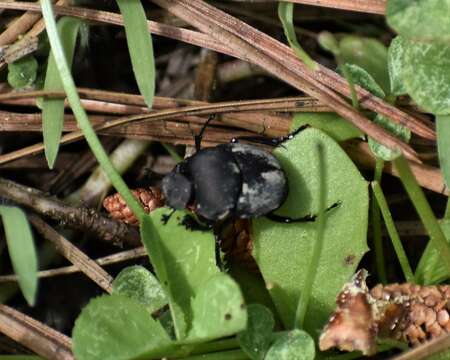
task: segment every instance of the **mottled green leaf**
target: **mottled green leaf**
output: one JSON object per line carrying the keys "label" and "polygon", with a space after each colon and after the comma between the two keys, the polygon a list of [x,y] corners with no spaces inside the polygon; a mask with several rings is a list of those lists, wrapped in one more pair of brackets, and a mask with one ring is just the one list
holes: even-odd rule
{"label": "mottled green leaf", "polygon": [[37,60],[31,55],[28,55],[8,65],[8,75],[7,79],[10,86],[16,89],[21,89],[29,87],[34,84],[37,76],[38,64]]}
{"label": "mottled green leaf", "polygon": [[394,39],[393,39],[388,50],[388,66],[390,81],[390,92],[394,95],[404,95],[407,91],[404,85],[403,78],[404,56],[405,52],[404,48],[403,39],[401,36],[398,36]]}
{"label": "mottled green leaf", "polygon": [[353,64],[358,66],[370,74],[377,84],[383,89],[384,93],[389,93],[389,78],[387,62],[387,49],[381,42],[375,39],[351,35],[343,37],[339,42],[340,54],[343,63]]}
{"label": "mottled green leaf", "polygon": [[242,294],[238,285],[228,274],[220,273],[215,275],[208,280],[199,288],[197,293],[192,302],[193,317],[192,328],[188,335],[187,341],[204,341],[227,336],[234,334],[245,329],[247,322],[247,312]]}
{"label": "mottled green leaf", "polygon": [[[310,333],[317,335],[335,306],[335,298],[342,286],[353,273],[360,259],[367,249],[366,241],[368,216],[368,187],[358,170],[338,144],[324,133],[315,129],[306,129],[291,140],[276,149],[274,153],[287,173],[289,185],[289,196],[277,214],[298,218],[310,214],[316,214],[318,210],[318,156],[316,148],[318,142],[323,144],[325,155],[325,164],[328,176],[326,180],[327,198],[327,207],[339,201],[340,206],[327,213],[323,251],[312,293],[312,298],[306,318],[306,327]],[[305,281],[305,275],[310,264],[316,229],[315,223],[297,223],[285,224],[277,223],[262,217],[253,221],[254,247],[253,252],[279,313],[287,328],[292,328],[300,293]]]}
{"label": "mottled green leaf", "polygon": [[14,271],[17,276],[21,291],[29,305],[34,305],[37,291],[38,280],[37,273],[38,269],[37,262],[37,256],[32,234],[28,220],[23,210],[17,207],[0,205],[0,215],[2,219],[6,237],[8,249]]}
{"label": "mottled green leaf", "polygon": [[264,359],[265,355],[271,344],[272,340],[272,334],[275,323],[273,315],[267,307],[257,304],[252,304],[247,307],[248,317],[247,328],[242,332],[238,334],[238,339],[241,347],[250,358],[254,360],[260,360]]}
{"label": "mottled green leaf", "polygon": [[386,10],[386,18],[389,25],[397,32],[403,36],[411,38],[420,39],[428,41],[434,40],[443,41],[450,41],[450,0],[388,0]]}
{"label": "mottled green leaf", "polygon": [[[390,119],[378,114],[377,114],[373,121],[400,139],[407,143],[410,139],[411,135],[410,129],[392,121]],[[400,150],[393,150],[381,144],[369,137],[368,143],[370,148],[375,155],[380,158],[386,161],[390,161],[394,159],[400,155]]]}
{"label": "mottled green leaf", "polygon": [[323,131],[335,140],[340,142],[354,138],[360,138],[364,135],[362,132],[349,122],[345,120],[336,113],[296,113],[293,118],[293,127],[297,128],[307,124],[315,128]]}
{"label": "mottled green leaf", "polygon": [[215,240],[211,231],[188,230],[182,223],[187,213],[180,211],[174,213],[166,224],[162,221],[162,217],[169,214],[172,210],[165,208],[154,210],[151,215],[157,233],[150,232],[145,219],[140,226],[143,240],[158,278],[169,299],[169,303],[178,339],[184,339],[192,323],[193,318],[191,305],[191,301],[209,279],[219,272],[215,261]]}
{"label": "mottled green leaf", "polygon": [[[42,110],[43,132],[44,145],[45,149],[45,154],[49,168],[53,168],[55,162],[58,154],[59,144],[63,128],[64,118],[64,98],[43,98],[41,106]],[[63,17],[58,22],[57,26],[59,35],[61,39],[67,61],[70,67],[73,59],[77,36],[82,22],[80,19],[69,17]],[[52,52],[50,52],[47,67],[44,85],[44,91],[64,91],[64,89],[59,73],[55,59]]]}
{"label": "mottled green leaf", "polygon": [[133,69],[140,93],[143,95],[146,105],[151,109],[155,90],[155,67],[152,40],[148,29],[145,11],[140,0],[116,0],[123,17],[127,42]]}
{"label": "mottled green leaf", "polygon": [[353,64],[345,64],[342,66],[345,66],[350,75],[352,80],[355,84],[359,85],[367,90],[371,93],[378,97],[383,98],[386,96],[383,90],[377,83],[371,75],[365,70],[357,65]]}
{"label": "mottled green leaf", "polygon": [[175,347],[161,325],[152,318],[145,306],[127,297],[119,295],[105,295],[92,300],[82,311],[75,323],[73,331],[73,350],[77,360],[109,360],[150,359],[159,358],[169,350]]}
{"label": "mottled green leaf", "polygon": [[264,360],[314,360],[315,356],[315,348],[314,341],[309,334],[301,330],[296,329],[284,334],[278,338],[269,350]]}
{"label": "mottled green leaf", "polygon": [[403,39],[405,53],[403,58],[404,62],[403,67],[403,80],[408,93],[418,105],[424,109],[437,115],[445,115],[450,114],[450,44],[432,43],[419,43]]}
{"label": "mottled green leaf", "polygon": [[122,270],[114,280],[112,284],[113,288],[113,294],[123,295],[133,299],[146,306],[149,312],[152,313],[159,309],[168,303],[167,297],[163,289],[158,281],[150,271],[141,266],[131,266]]}

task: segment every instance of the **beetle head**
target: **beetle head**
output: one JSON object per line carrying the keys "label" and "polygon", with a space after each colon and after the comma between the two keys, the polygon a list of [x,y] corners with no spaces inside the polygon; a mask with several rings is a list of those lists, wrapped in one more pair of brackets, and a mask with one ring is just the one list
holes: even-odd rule
{"label": "beetle head", "polygon": [[167,203],[171,208],[179,210],[186,208],[190,201],[192,196],[192,192],[193,187],[191,181],[185,176],[179,172],[173,171],[165,176],[162,181],[162,190]]}

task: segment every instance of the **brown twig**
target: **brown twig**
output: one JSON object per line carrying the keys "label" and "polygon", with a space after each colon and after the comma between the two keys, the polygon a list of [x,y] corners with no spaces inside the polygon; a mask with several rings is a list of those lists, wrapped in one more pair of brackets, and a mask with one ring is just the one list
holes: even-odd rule
{"label": "brown twig", "polygon": [[[140,247],[133,249],[119,252],[112,255],[107,256],[94,260],[96,264],[102,266],[114,264],[142,257],[146,257],[147,253],[144,247]],[[48,270],[38,271],[38,278],[45,278],[70,274],[77,273],[81,271],[79,267],[74,265],[70,265],[72,266],[67,266]],[[0,276],[0,283],[7,282],[18,282],[18,277],[15,273],[10,275],[6,275]]]}
{"label": "brown twig", "polygon": [[88,277],[92,280],[104,290],[109,293],[112,293],[112,285],[113,277],[108,274],[103,268],[80,250],[46,223],[38,216],[33,214],[29,214],[28,218],[33,225],[43,237],[51,242],[59,253],[77,267]]}
{"label": "brown twig", "polygon": [[56,360],[74,360],[71,350],[72,346],[71,339],[36,320],[5,305],[0,304],[0,331],[9,337],[47,359]]}
{"label": "brown twig", "polygon": [[69,206],[63,202],[57,199],[51,198],[38,190],[18,184],[9,180],[0,178],[0,196],[19,204],[29,208],[42,215],[63,223],[67,226],[88,231],[94,234],[100,239],[118,244],[126,244],[132,246],[140,245],[140,239],[139,234],[135,228],[126,225],[104,216],[92,209],[82,208]]}

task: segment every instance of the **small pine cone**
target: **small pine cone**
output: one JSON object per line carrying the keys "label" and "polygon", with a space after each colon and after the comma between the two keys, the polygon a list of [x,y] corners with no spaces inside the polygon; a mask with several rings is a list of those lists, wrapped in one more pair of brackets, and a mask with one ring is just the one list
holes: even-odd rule
{"label": "small pine cone", "polygon": [[347,351],[360,350],[367,356],[376,352],[376,338],[390,338],[406,342],[413,346],[417,345],[450,332],[450,285],[422,286],[409,283],[400,284],[378,285],[369,291],[365,282],[367,274],[366,270],[361,270],[355,276],[351,282],[345,285],[337,299],[337,308],[322,332],[319,344],[321,351],[334,347]]}
{"label": "small pine cone", "polygon": [[249,220],[241,219],[237,219],[225,228],[220,235],[221,245],[222,250],[225,254],[225,261],[238,262],[245,265],[247,269],[253,272],[259,272],[258,267],[252,255],[253,245],[250,234],[250,224]]}
{"label": "small pine cone", "polygon": [[[103,205],[112,218],[124,222],[128,224],[138,226],[138,220],[128,207],[119,193],[116,193],[105,198],[103,202]],[[164,199],[160,190],[155,187],[150,187],[146,189],[140,188],[131,191],[135,197],[141,204],[146,212],[148,213],[160,207],[164,206]]]}

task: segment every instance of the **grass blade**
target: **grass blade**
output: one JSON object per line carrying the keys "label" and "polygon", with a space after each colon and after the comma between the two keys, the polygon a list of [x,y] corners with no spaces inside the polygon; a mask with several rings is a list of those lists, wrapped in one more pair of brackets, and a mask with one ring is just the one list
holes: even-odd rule
{"label": "grass blade", "polygon": [[[438,148],[439,160],[440,167],[444,176],[444,180],[448,188],[450,184],[450,115],[445,116],[441,115],[436,117],[436,121],[437,143]],[[450,218],[450,211],[447,210],[450,209],[450,202],[448,202],[447,209],[445,216],[446,218]]]}
{"label": "grass blade", "polygon": [[278,15],[282,23],[285,35],[291,47],[295,53],[310,69],[315,70],[319,67],[303,49],[299,43],[297,39],[293,22],[293,12],[294,4],[286,2],[279,2],[278,9]]}
{"label": "grass blade", "polygon": [[41,0],[42,13],[44,18],[47,32],[51,47],[54,55],[61,80],[69,102],[78,124],[97,160],[104,170],[113,185],[122,196],[127,205],[138,218],[145,216],[145,212],[134,197],[124,181],[114,168],[107,154],[103,148],[90,122],[84,109],[81,104],[64,52],[57,30],[52,7],[51,0]]}
{"label": "grass blade", "polygon": [[[45,154],[49,168],[52,169],[54,165],[58,152],[60,140],[63,128],[64,116],[64,98],[44,98],[42,105],[43,139],[45,150]],[[69,66],[71,66],[77,37],[80,26],[83,23],[79,19],[68,17],[63,17],[58,22],[58,30]],[[44,88],[45,91],[62,91],[63,87],[53,54],[50,51],[46,73]]]}
{"label": "grass blade", "polygon": [[385,224],[392,242],[393,246],[407,282],[412,283],[416,283],[415,278],[404,249],[401,242],[399,235],[397,231],[390,211],[387,202],[380,185],[378,181],[374,181],[371,185],[378,205],[380,209],[384,219]]}
{"label": "grass blade", "polygon": [[145,102],[149,108],[151,108],[155,91],[155,67],[152,42],[151,36],[148,30],[146,15],[140,0],[116,0],[123,17],[127,42],[133,69],[140,93],[143,95]]}
{"label": "grass blade", "polygon": [[26,216],[21,208],[1,205],[0,212],[4,226],[8,249],[14,271],[18,277],[19,286],[26,300],[30,306],[34,305],[37,291],[38,278],[37,275],[38,270],[36,250],[34,245],[33,236]]}

